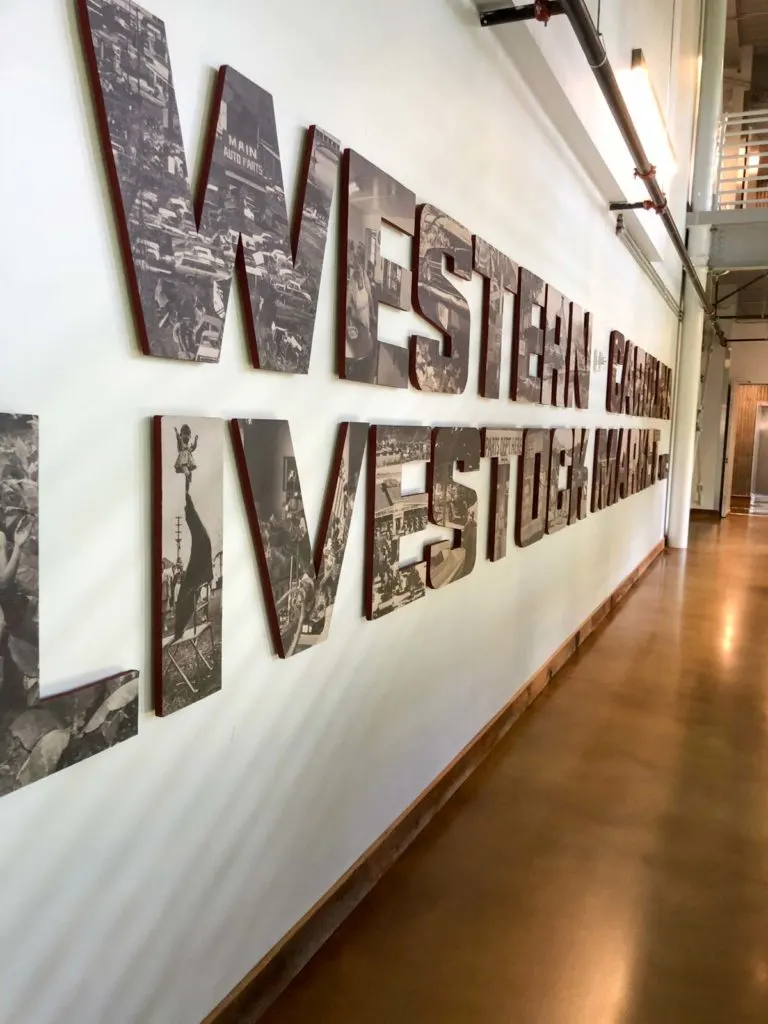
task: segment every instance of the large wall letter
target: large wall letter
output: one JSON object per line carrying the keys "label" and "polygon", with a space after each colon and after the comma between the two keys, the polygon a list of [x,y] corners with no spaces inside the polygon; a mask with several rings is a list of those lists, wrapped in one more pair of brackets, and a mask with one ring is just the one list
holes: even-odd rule
{"label": "large wall letter", "polygon": [[657,429],[649,432],[646,468],[646,479],[649,486],[656,483],[658,478],[659,458],[659,450],[661,439],[661,431]]}
{"label": "large wall letter", "polygon": [[[573,453],[574,433],[572,429],[558,428],[550,431],[550,451],[549,478],[546,521],[546,532],[551,535],[568,526],[570,503],[570,472]],[[561,481],[560,476],[563,469],[566,477]]]}
{"label": "large wall letter", "polygon": [[224,421],[211,418],[155,417],[154,424],[154,623],[153,638],[155,711],[162,717],[221,690]]}
{"label": "large wall letter", "polygon": [[659,371],[657,386],[658,401],[657,416],[664,419],[670,419],[671,415],[671,409],[672,389],[673,385],[671,368],[662,364]]}
{"label": "large wall letter", "polygon": [[645,415],[646,360],[646,353],[640,348],[636,346],[635,349],[634,372],[634,392],[632,404],[632,413],[637,416],[641,416]]}
{"label": "large wall letter", "polygon": [[544,534],[547,515],[549,466],[550,456],[550,432],[544,429],[528,429],[524,431],[523,446],[523,453],[518,473],[517,488],[517,511],[515,529],[516,544],[522,547],[530,545],[541,539]]}
{"label": "large wall letter", "polygon": [[601,428],[596,431],[595,438],[592,495],[591,509],[593,513],[604,509],[614,504],[616,500],[616,487],[621,441],[621,430],[607,430]]}
{"label": "large wall letter", "polygon": [[570,303],[557,291],[548,284],[546,294],[544,347],[541,396],[541,404],[564,407],[566,403],[566,370],[568,346]]}
{"label": "large wall letter", "polygon": [[467,472],[479,469],[481,452],[480,431],[474,428],[458,428],[440,427],[433,431],[429,492],[429,519],[435,525],[452,528],[454,532],[453,541],[442,541],[429,545],[427,553],[429,587],[436,589],[469,575],[473,570],[476,559],[478,523],[478,498],[475,490],[456,482],[453,477],[454,465],[458,464],[459,471]]}
{"label": "large wall letter", "polygon": [[365,573],[365,613],[369,620],[378,618],[423,597],[425,593],[426,562],[421,560],[404,565],[400,563],[399,543],[401,537],[424,530],[427,525],[428,497],[426,492],[402,495],[402,465],[409,462],[428,462],[430,457],[430,430],[427,426],[372,426],[369,449],[368,494],[368,530]]}
{"label": "large wall letter", "polygon": [[340,423],[336,449],[329,473],[325,504],[313,551],[306,520],[299,474],[288,420],[245,419],[233,421],[233,433],[243,491],[257,553],[275,647],[280,657],[285,658],[307,650],[328,638],[365,447],[368,427],[365,423]]}
{"label": "large wall letter", "polygon": [[383,222],[412,237],[415,229],[415,195],[398,182],[354,151],[346,150],[343,161],[342,222],[340,235],[339,280],[339,339],[338,370],[340,376],[349,380],[389,387],[406,388],[408,384],[408,348],[378,340],[378,305],[382,303],[404,311],[410,309],[412,271],[381,257],[381,227]]}
{"label": "large wall letter", "polygon": [[635,370],[637,358],[637,348],[631,341],[627,339],[624,349],[621,385],[620,407],[619,411],[628,415],[635,415],[635,389],[636,383]]}
{"label": "large wall letter", "polygon": [[646,355],[646,369],[644,415],[648,417],[652,417],[656,416],[655,409],[659,368],[659,362],[654,356]]}
{"label": "large wall letter", "polygon": [[669,419],[670,413],[671,369],[630,341],[626,341],[620,332],[612,330],[610,338],[606,407],[608,411],[638,416]]}
{"label": "large wall letter", "polygon": [[414,277],[414,306],[421,316],[440,330],[445,339],[445,354],[441,354],[441,341],[416,335],[411,339],[411,381],[419,390],[452,394],[462,393],[466,386],[469,362],[470,311],[467,301],[442,272],[443,253],[447,258],[448,269],[458,277],[470,281],[472,274],[472,250],[471,233],[448,215],[428,204],[423,204],[418,211],[415,251],[418,261],[417,273]]}
{"label": "large wall letter", "polygon": [[336,183],[340,144],[321,129],[310,130],[299,189],[296,243],[291,245],[272,96],[231,68],[221,68],[202,180],[202,203],[193,206],[164,22],[128,0],[79,0],[85,39],[115,197],[122,216],[121,227],[143,348],[148,354],[183,360],[217,361],[238,250],[249,302],[248,330],[255,367],[299,374],[308,371],[331,203]]}
{"label": "large wall letter", "polygon": [[640,463],[640,432],[637,428],[627,431],[628,436],[627,441],[627,457],[628,465],[627,474],[628,478],[627,487],[627,494],[632,495],[640,491],[638,474]]}
{"label": "large wall letter", "polygon": [[586,462],[589,433],[589,429],[575,429],[574,434],[574,442],[571,463],[569,470],[569,485],[570,497],[568,522],[570,526],[588,515],[588,484],[589,476]]}
{"label": "large wall letter", "polygon": [[39,553],[38,486],[39,442],[37,417],[0,414],[0,796],[32,783],[138,734],[138,671],[127,671],[50,698],[39,696]]}
{"label": "large wall letter", "polygon": [[638,440],[637,461],[635,481],[637,493],[647,488],[651,483],[648,472],[648,452],[650,436],[650,431],[646,429],[640,429],[638,433]]}
{"label": "large wall letter", "polygon": [[671,405],[673,385],[672,372],[672,368],[664,366],[664,372],[662,398],[662,417],[668,421],[671,417]]}
{"label": "large wall letter", "polygon": [[618,430],[616,470],[614,492],[614,501],[622,500],[630,496],[630,461],[631,429]]}
{"label": "large wall letter", "polygon": [[567,384],[566,403],[568,407],[588,408],[591,373],[591,314],[582,310],[576,303],[570,303],[570,329],[568,343],[567,366]]}
{"label": "large wall letter", "polygon": [[484,428],[482,432],[483,446],[482,452],[483,456],[491,459],[491,481],[488,547],[488,556],[493,562],[506,557],[509,509],[510,469],[512,458],[522,455],[523,430],[510,428]]}
{"label": "large wall letter", "polygon": [[544,348],[544,330],[542,325],[546,303],[546,283],[525,268],[521,268],[514,322],[511,393],[512,400],[540,404],[542,393],[543,356]]}
{"label": "large wall letter", "polygon": [[626,344],[623,334],[616,330],[610,332],[607,378],[606,409],[612,413],[620,413],[622,409],[622,389],[624,374],[624,359]]}
{"label": "large wall letter", "polygon": [[479,384],[479,393],[485,398],[499,398],[502,345],[503,301],[505,291],[514,295],[517,290],[519,269],[516,263],[478,236],[474,236],[474,269],[483,276],[483,311]]}

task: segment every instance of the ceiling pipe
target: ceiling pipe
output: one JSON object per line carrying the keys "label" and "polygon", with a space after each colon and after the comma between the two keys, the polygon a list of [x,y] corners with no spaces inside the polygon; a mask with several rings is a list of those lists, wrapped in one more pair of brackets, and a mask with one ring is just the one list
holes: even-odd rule
{"label": "ceiling pipe", "polygon": [[532,20],[536,20],[546,25],[552,16],[563,14],[562,4],[557,0],[538,0],[538,2],[520,6],[507,6],[489,10],[485,10],[480,13],[480,23],[482,27],[493,27],[505,24],[512,24]]}
{"label": "ceiling pipe", "polygon": [[714,308],[698,275],[682,238],[668,207],[666,197],[658,182],[654,166],[650,162],[638,134],[608,58],[607,53],[584,0],[561,0],[563,11],[568,18],[634,161],[637,175],[643,182],[682,263],[692,285],[721,345],[726,348],[727,341]]}

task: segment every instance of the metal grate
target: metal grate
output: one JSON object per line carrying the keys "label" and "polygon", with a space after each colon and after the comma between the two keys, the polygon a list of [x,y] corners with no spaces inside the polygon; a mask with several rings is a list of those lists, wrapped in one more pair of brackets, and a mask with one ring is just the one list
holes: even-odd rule
{"label": "metal grate", "polygon": [[715,196],[715,210],[740,210],[768,208],[768,108],[740,113],[726,113],[721,121],[718,138],[718,159]]}

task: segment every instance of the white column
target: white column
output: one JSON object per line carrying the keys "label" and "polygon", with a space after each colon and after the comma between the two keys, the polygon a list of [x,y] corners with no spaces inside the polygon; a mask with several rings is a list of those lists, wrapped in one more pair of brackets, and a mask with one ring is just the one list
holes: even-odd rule
{"label": "white column", "polygon": [[[669,485],[669,513],[667,540],[671,548],[687,548],[695,458],[696,427],[700,379],[702,339],[705,319],[704,312],[689,279],[685,288],[684,304],[685,314],[683,322],[679,361],[676,371],[677,385],[672,446],[673,457]],[[706,267],[698,268],[700,280],[706,281]]]}
{"label": "white column", "polygon": [[[703,311],[691,283],[687,280],[684,299],[684,315],[679,362],[676,368],[677,387],[674,414],[667,536],[670,547],[687,548],[695,455],[696,427],[704,320]],[[727,0],[704,0],[704,24],[699,105],[692,183],[693,187],[692,203],[694,211],[711,210],[717,154],[717,130],[722,110],[723,76],[727,11]],[[689,252],[703,284],[706,280],[710,243],[710,229],[706,226],[691,228],[689,235]]]}

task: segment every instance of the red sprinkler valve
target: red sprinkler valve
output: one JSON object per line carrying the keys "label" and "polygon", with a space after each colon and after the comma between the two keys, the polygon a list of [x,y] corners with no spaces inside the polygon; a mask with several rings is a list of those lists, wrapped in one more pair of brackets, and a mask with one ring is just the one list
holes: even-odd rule
{"label": "red sprinkler valve", "polygon": [[550,7],[550,0],[534,0],[534,18],[546,26],[551,18],[552,14]]}

